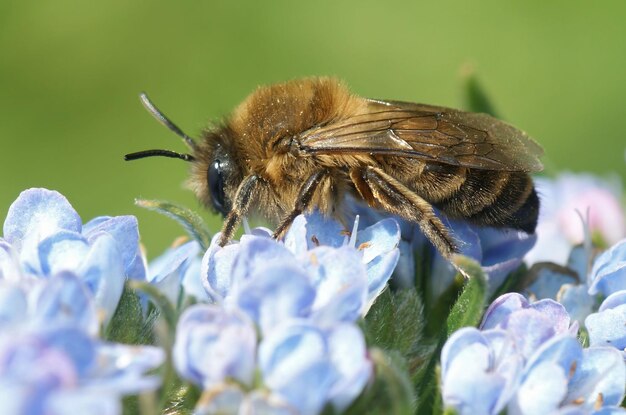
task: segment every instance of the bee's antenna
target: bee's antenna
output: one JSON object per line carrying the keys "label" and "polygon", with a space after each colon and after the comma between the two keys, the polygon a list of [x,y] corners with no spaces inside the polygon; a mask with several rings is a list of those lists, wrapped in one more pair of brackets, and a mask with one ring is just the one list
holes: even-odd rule
{"label": "bee's antenna", "polygon": [[148,97],[146,93],[142,92],[140,95],[140,99],[143,105],[150,113],[154,118],[173,132],[183,139],[185,143],[191,150],[195,152],[197,150],[197,146],[193,139],[186,134],[177,126],[160,111],[152,102]]}
{"label": "bee's antenna", "polygon": [[190,163],[196,159],[192,155],[188,154],[183,154],[168,150],[155,149],[153,150],[148,150],[127,154],[123,157],[127,161],[135,160],[148,157],[156,156],[160,156],[181,159]]}

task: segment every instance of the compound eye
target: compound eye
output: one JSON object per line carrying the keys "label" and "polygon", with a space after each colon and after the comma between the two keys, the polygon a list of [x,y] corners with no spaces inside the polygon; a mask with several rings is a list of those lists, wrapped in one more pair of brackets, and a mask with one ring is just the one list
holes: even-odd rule
{"label": "compound eye", "polygon": [[207,180],[212,202],[215,209],[224,215],[228,213],[225,207],[224,181],[223,166],[220,160],[215,160],[209,167],[207,174]]}

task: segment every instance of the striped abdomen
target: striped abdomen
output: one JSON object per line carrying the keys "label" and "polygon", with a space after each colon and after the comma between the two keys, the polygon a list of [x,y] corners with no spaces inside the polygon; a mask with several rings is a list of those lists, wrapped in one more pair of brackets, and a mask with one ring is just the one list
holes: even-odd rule
{"label": "striped abdomen", "polygon": [[432,165],[428,164],[420,176],[419,183],[416,187],[422,196],[447,215],[454,218],[460,218],[468,220],[479,225],[514,228],[530,233],[534,232],[536,227],[539,209],[539,200],[530,176],[524,172],[484,170],[442,165]]}

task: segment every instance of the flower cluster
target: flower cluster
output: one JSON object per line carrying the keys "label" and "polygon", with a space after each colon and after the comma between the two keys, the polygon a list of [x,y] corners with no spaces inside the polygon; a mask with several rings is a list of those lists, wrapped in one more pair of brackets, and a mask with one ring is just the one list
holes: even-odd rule
{"label": "flower cluster", "polygon": [[101,217],[84,224],[67,200],[59,193],[43,189],[31,189],[22,193],[9,209],[0,240],[0,400],[3,404],[3,413],[11,414],[70,413],[76,412],[112,414],[121,412],[120,396],[157,388],[159,379],[145,374],[162,363],[164,356],[161,350],[153,347],[130,346],[103,341],[98,335],[103,325],[110,321],[116,309],[126,278],[143,278],[145,273],[144,259],[139,252],[137,225],[134,217]]}
{"label": "flower cluster", "polygon": [[493,302],[487,310],[479,328],[465,328],[457,331],[448,339],[441,353],[441,385],[444,404],[462,414],[497,414],[506,409],[508,414],[558,413],[563,414],[608,413],[613,410],[617,411],[624,396],[626,384],[626,369],[622,355],[615,348],[603,346],[582,347],[576,337],[578,326],[576,322],[572,323],[564,307],[553,300],[541,300],[531,304],[520,294],[511,293],[503,295]]}
{"label": "flower cluster", "polygon": [[356,224],[351,236],[337,223],[315,215],[297,217],[282,243],[271,239],[269,230],[257,229],[242,237],[240,242],[220,248],[216,243],[217,234],[202,261],[201,274],[206,290],[214,304],[193,306],[184,313],[178,326],[174,355],[176,366],[181,376],[201,386],[211,398],[202,399],[197,411],[213,413],[230,408],[262,407],[278,412],[282,410],[306,414],[318,414],[327,403],[341,412],[359,395],[371,377],[373,369],[362,332],[354,322],[366,312],[385,286],[398,260],[400,232],[395,220],[387,219],[358,232]]}

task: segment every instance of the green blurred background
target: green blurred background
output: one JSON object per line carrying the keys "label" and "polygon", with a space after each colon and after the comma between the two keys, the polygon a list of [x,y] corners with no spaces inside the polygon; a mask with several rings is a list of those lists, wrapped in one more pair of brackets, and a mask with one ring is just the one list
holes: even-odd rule
{"label": "green blurred background", "polygon": [[[606,174],[614,171],[625,178],[626,58],[626,2],[618,0],[594,2],[572,1],[351,1],[128,1],[43,0],[36,2],[0,0],[0,218],[21,190],[37,185],[58,190],[65,194],[85,220],[98,215],[134,214],[139,217],[141,234],[152,258],[182,233],[177,224],[157,214],[133,206],[134,197],[166,199],[199,209],[190,191],[183,188],[187,166],[183,161],[160,158],[124,163],[123,153],[152,148],[185,149],[177,137],[155,122],[139,104],[137,93],[146,90],[161,109],[189,134],[196,135],[209,121],[221,118],[258,85],[309,75],[333,75],[343,78],[355,92],[368,97],[389,98],[461,107],[461,68],[470,63],[502,116],[528,132],[544,146],[549,170],[583,170]],[[214,231],[219,228],[219,218],[204,213]]]}

